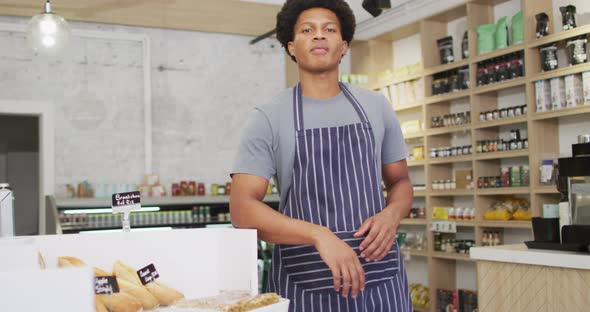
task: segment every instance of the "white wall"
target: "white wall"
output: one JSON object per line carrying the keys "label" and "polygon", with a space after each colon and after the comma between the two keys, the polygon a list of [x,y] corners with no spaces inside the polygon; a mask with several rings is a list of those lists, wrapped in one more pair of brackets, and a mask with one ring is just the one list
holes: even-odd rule
{"label": "white wall", "polygon": [[553,0],[553,9],[554,21],[553,19],[554,32],[562,32],[562,18],[560,10],[559,12],[559,7],[563,6],[572,5],[576,6],[576,24],[579,26],[587,24],[590,24],[590,1],[586,0]]}
{"label": "white wall", "polygon": [[[285,87],[284,51],[274,39],[267,39],[253,46],[249,45],[250,37],[242,36],[134,27],[80,23],[72,22],[71,28],[145,34],[151,38],[153,118],[153,170],[166,184],[183,179],[189,179],[212,183],[226,182],[244,121],[253,106],[263,103]],[[74,38],[67,51],[57,58],[46,59],[33,55],[26,46],[24,34],[0,31],[0,44],[10,49],[0,49],[0,94],[3,99],[12,99],[53,101],[56,106],[56,185],[74,183],[85,179],[100,183],[140,183],[144,170],[142,52],[140,43],[124,41]],[[27,23],[26,18],[0,17],[0,23]]]}
{"label": "white wall", "polygon": [[422,58],[421,53],[416,51],[421,51],[421,39],[420,34],[416,34],[393,42],[393,68],[398,69],[405,66],[414,64],[420,62]]}

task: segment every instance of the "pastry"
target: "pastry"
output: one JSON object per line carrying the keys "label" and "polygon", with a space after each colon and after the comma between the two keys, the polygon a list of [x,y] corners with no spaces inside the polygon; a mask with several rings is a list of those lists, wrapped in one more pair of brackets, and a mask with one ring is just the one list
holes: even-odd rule
{"label": "pastry", "polygon": [[77,258],[69,256],[60,256],[62,257],[58,257],[58,267],[62,268],[67,267],[81,267],[86,265],[83,261]]}
{"label": "pastry", "polygon": [[109,312],[102,301],[101,300],[98,296],[95,296],[95,312]]}
{"label": "pastry", "polygon": [[138,312],[143,310],[142,307],[141,302],[135,298],[131,295],[125,292],[120,292],[109,295],[97,295],[98,301],[99,299],[109,311],[114,312]]}
{"label": "pastry", "polygon": [[[172,288],[166,286],[158,282],[151,282],[144,286],[157,299],[160,304],[167,306],[172,304],[185,297],[183,294]],[[144,287],[139,278],[136,271],[131,267],[126,265],[120,261],[117,261],[114,266],[114,273],[117,277],[132,283],[140,287]]]}
{"label": "pastry", "polygon": [[157,298],[161,305],[169,306],[180,300],[184,298],[183,294],[176,290],[158,282],[152,282],[148,284],[147,283],[146,287],[150,292],[152,294]]}
{"label": "pastry", "polygon": [[253,298],[241,300],[231,305],[224,310],[227,312],[243,312],[248,311],[279,302],[280,297],[275,293],[264,293],[266,294],[261,294],[253,297]]}
{"label": "pastry", "polygon": [[117,278],[118,285],[121,291],[129,294],[139,300],[144,310],[150,310],[156,308],[159,304],[159,300],[153,295],[143,286],[139,286],[123,279]]}
{"label": "pastry", "polygon": [[116,261],[114,265],[113,272],[117,277],[125,280],[139,286],[143,286],[137,274],[136,270],[133,269],[133,268],[126,265],[120,261]]}

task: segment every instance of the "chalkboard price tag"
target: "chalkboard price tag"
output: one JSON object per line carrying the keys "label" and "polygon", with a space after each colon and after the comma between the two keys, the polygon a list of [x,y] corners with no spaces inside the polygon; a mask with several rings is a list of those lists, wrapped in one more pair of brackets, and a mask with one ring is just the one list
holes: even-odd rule
{"label": "chalkboard price tag", "polygon": [[117,193],[112,195],[112,203],[113,213],[121,213],[139,210],[141,209],[141,196],[139,191],[133,191],[135,192]]}
{"label": "chalkboard price tag", "polygon": [[137,273],[143,285],[145,285],[151,282],[155,281],[155,279],[159,278],[159,274],[156,269],[154,265],[155,264],[149,264],[149,265],[137,271]]}
{"label": "chalkboard price tag", "polygon": [[116,277],[114,276],[101,276],[99,277],[95,277],[95,294],[99,295],[100,294],[111,294],[120,292]]}

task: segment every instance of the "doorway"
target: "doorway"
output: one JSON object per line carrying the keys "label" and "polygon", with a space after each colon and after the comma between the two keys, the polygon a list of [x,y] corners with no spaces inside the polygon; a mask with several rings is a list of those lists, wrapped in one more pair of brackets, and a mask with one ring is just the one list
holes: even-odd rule
{"label": "doorway", "polygon": [[5,182],[10,184],[15,198],[14,205],[15,235],[38,235],[39,225],[40,170],[39,165],[40,150],[39,127],[39,116],[6,115],[0,114],[0,183]]}

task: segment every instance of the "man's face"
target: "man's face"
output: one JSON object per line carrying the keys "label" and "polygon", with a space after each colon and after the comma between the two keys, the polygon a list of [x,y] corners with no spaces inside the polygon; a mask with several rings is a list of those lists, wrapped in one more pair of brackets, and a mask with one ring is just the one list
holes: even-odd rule
{"label": "man's face", "polygon": [[347,51],[348,43],[342,40],[341,27],[340,23],[336,14],[327,9],[321,8],[313,8],[304,11],[300,14],[294,28],[294,40],[288,43],[288,48],[291,55],[294,55],[301,69],[311,72],[322,72],[337,69],[342,56]]}

